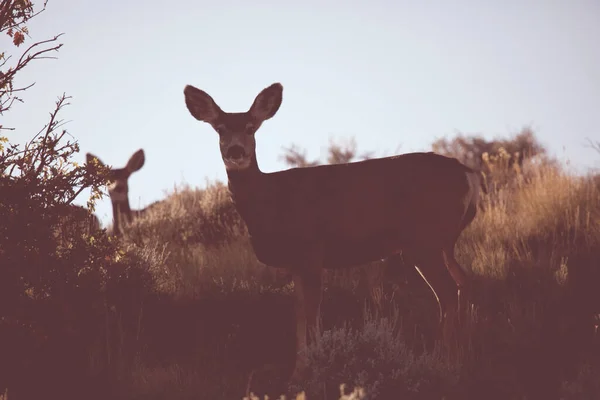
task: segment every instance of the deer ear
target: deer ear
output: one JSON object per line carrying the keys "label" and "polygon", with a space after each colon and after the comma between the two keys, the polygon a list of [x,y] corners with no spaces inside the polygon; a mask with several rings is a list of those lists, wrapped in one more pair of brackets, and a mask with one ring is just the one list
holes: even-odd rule
{"label": "deer ear", "polygon": [[254,118],[262,122],[262,121],[267,120],[274,116],[278,110],[282,102],[282,96],[283,86],[279,83],[274,83],[260,92],[255,99],[249,112]]}
{"label": "deer ear", "polygon": [[202,90],[188,84],[184,89],[185,102],[188,109],[192,116],[196,118],[197,120],[213,124],[222,112],[220,108],[213,99],[212,97]]}
{"label": "deer ear", "polygon": [[145,155],[143,149],[140,149],[134,153],[130,158],[127,163],[126,168],[129,173],[132,173],[142,168],[145,162]]}
{"label": "deer ear", "polygon": [[90,153],[86,153],[86,163],[88,164],[92,164],[93,160],[96,159],[97,163],[102,166],[104,166],[104,163],[96,156]]}

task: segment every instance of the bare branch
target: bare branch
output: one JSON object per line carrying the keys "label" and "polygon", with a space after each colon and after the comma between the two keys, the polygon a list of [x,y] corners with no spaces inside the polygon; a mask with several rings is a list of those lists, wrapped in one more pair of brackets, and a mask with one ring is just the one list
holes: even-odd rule
{"label": "bare branch", "polygon": [[9,57],[4,57],[0,63],[0,67],[3,67],[8,61],[9,60],[13,57],[11,56],[7,56]]}
{"label": "bare branch", "polygon": [[24,91],[34,86],[35,84],[35,82],[34,82],[25,87],[14,89],[11,90],[12,93],[17,92]]}
{"label": "bare branch", "polygon": [[61,109],[65,106],[70,105],[66,101],[71,98],[64,94],[57,100],[56,105],[54,111],[50,113],[50,122],[46,126],[46,128],[42,142],[40,158],[40,163],[37,169],[36,173],[40,174],[46,164],[45,155],[48,148],[47,143],[48,139],[53,132],[57,129],[57,124],[59,124],[63,121],[57,121],[56,118]]}
{"label": "bare branch", "polygon": [[294,167],[306,167],[319,165],[318,161],[307,161],[306,151],[301,149],[297,145],[293,144],[290,147],[284,148],[284,154],[279,158],[282,160],[288,165]]}
{"label": "bare branch", "polygon": [[[53,38],[35,43],[31,45],[22,53],[15,66],[9,69],[4,73],[0,73],[0,100],[0,115],[5,111],[11,108],[15,101],[23,101],[13,94],[25,91],[33,86],[35,83],[23,87],[17,88],[13,88],[13,81],[17,73],[20,71],[33,60],[44,59],[54,59],[55,57],[46,55],[52,52],[57,51],[63,46],[62,42],[51,47],[40,49],[40,47],[55,42],[64,34],[62,33]],[[9,97],[6,99],[3,97]]]}
{"label": "bare branch", "polygon": [[588,143],[584,146],[594,150],[599,153],[600,153],[600,141],[595,141],[595,142],[588,138],[587,137],[587,141]]}

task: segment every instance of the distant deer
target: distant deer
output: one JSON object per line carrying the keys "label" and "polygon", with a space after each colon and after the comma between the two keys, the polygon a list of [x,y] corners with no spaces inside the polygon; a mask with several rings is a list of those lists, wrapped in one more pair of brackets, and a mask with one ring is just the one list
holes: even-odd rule
{"label": "distant deer", "polygon": [[281,105],[283,86],[277,82],[259,92],[248,112],[234,113],[224,112],[206,92],[188,84],[183,91],[188,112],[198,120],[209,123],[219,135],[221,155],[226,168],[231,196],[247,227],[256,257],[266,265],[291,269],[293,276],[296,301],[296,361],[292,379],[299,379],[308,364],[305,351],[310,334],[319,327],[319,315],[322,296],[322,269],[348,267],[382,259],[401,252],[405,260],[414,265],[433,291],[438,302],[443,339],[447,340],[453,331],[453,322],[457,315],[459,296],[468,295],[469,276],[455,259],[454,248],[460,233],[474,220],[477,210],[481,175],[455,159],[432,153],[415,153],[343,164],[295,168],[272,173],[261,173],[257,162],[255,134],[263,122],[273,117]]}
{"label": "distant deer", "polygon": [[[132,210],[130,206],[128,194],[129,191],[128,180],[131,174],[141,169],[145,162],[145,155],[143,149],[138,149],[130,158],[124,168],[111,168],[109,178],[108,190],[112,205],[113,213],[113,233],[118,236],[122,235],[124,226],[132,222],[134,218],[141,215],[156,204],[156,202],[141,210]],[[95,158],[100,165],[105,165],[98,157],[90,153],[86,153],[86,163],[91,164]]]}

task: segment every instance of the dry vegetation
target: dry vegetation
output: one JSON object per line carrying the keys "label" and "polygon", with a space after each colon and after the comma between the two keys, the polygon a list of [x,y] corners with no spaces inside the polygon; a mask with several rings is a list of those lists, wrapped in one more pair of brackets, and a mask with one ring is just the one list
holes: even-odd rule
{"label": "dry vegetation", "polygon": [[[48,322],[58,337],[37,345],[46,351],[28,351],[28,365],[13,364],[14,381],[8,381],[9,390],[39,393],[18,380],[40,383],[39,390],[62,392],[59,385],[44,386],[44,376],[51,367],[66,386],[85,375],[86,383],[70,394],[132,398],[181,399],[193,398],[238,399],[244,395],[251,377],[251,390],[272,395],[305,391],[307,399],[339,399],[339,383],[363,389],[345,398],[479,399],[574,399],[599,397],[600,341],[596,333],[600,308],[600,266],[600,190],[592,177],[570,176],[555,165],[528,160],[517,170],[503,156],[487,158],[493,167],[513,176],[509,184],[493,185],[483,203],[483,210],[458,243],[460,262],[474,270],[474,307],[458,344],[462,352],[461,363],[449,363],[433,341],[437,307],[425,284],[399,257],[369,266],[328,273],[323,308],[324,327],[319,340],[310,349],[311,374],[301,387],[283,387],[280,379],[292,365],[294,342],[292,287],[288,274],[260,264],[255,258],[243,227],[222,183],[210,184],[206,190],[180,188],[151,213],[135,221],[117,250],[123,258],[105,270],[132,269],[98,294],[99,298],[111,302],[111,307],[96,309],[93,302],[80,304],[81,311],[69,321]],[[68,343],[60,340],[61,331],[71,331]],[[83,319],[86,309],[98,311]],[[52,363],[61,358],[61,368]],[[64,365],[64,376],[57,374]]]}
{"label": "dry vegetation", "polygon": [[[22,148],[9,143],[0,130],[0,399],[20,400],[46,397],[66,399],[241,399],[248,390],[274,398],[283,393],[309,399],[600,399],[600,264],[600,181],[597,176],[573,176],[548,157],[529,129],[512,138],[488,142],[473,136],[435,142],[435,149],[481,167],[486,173],[488,190],[479,215],[461,237],[457,251],[460,263],[473,269],[473,306],[457,344],[461,361],[450,363],[435,342],[437,306],[428,288],[411,266],[404,265],[400,256],[366,266],[326,273],[322,331],[310,350],[311,375],[297,387],[287,387],[281,382],[293,365],[294,336],[293,287],[287,272],[267,267],[256,261],[245,230],[223,184],[215,182],[204,189],[181,187],[144,217],[135,221],[120,242],[103,231],[90,231],[90,214],[74,210],[71,202],[83,189],[92,188],[91,207],[105,176],[92,176],[70,159],[79,149],[67,140],[58,116],[68,98],[63,95],[45,128]],[[12,79],[30,60],[60,48],[56,38],[25,48],[22,58],[0,57],[0,112],[7,112],[25,88],[14,88]],[[29,0],[1,0],[0,33],[8,33],[16,47],[28,39],[25,23],[36,15]],[[354,141],[347,148],[333,144],[326,162],[333,163],[357,159]],[[283,158],[292,165],[312,165],[295,146]],[[340,384],[359,390],[340,392]]]}
{"label": "dry vegetation", "polygon": [[[324,330],[310,354],[312,376],[300,387],[287,389],[294,391],[306,390],[308,398],[338,398],[339,383],[363,387],[366,398],[496,398],[500,399],[575,398],[600,395],[594,377],[600,378],[598,362],[600,340],[595,332],[600,304],[600,266],[600,192],[592,177],[569,176],[554,164],[526,160],[521,169],[509,168],[504,155],[487,161],[513,175],[510,184],[495,185],[484,200],[482,212],[458,243],[458,254],[463,265],[471,266],[475,277],[474,292],[475,304],[459,344],[463,355],[461,364],[449,364],[432,341],[437,308],[424,283],[398,258],[386,262],[328,274],[323,310]],[[293,308],[288,275],[256,262],[240,219],[230,204],[224,185],[216,184],[203,191],[186,188],[172,194],[162,208],[135,223],[125,241],[127,250],[143,257],[151,268],[158,297],[143,306],[143,352],[137,353],[134,374],[120,381],[130,383],[128,394],[161,398],[163,391],[171,398],[191,398],[200,393],[209,398],[237,398],[244,390],[251,372],[253,390],[285,390],[277,385],[286,365],[291,368],[293,343]]]}

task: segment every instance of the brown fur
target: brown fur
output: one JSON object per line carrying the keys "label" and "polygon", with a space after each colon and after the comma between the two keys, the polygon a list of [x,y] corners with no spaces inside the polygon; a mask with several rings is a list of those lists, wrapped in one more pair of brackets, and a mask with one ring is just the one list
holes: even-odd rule
{"label": "brown fur", "polygon": [[184,93],[188,110],[198,120],[210,123],[220,135],[221,153],[227,169],[231,196],[248,228],[253,248],[259,260],[270,266],[288,268],[293,270],[297,303],[297,359],[293,377],[298,377],[306,365],[305,350],[309,331],[317,326],[322,293],[322,268],[341,268],[378,260],[402,252],[406,259],[416,267],[432,289],[438,300],[444,338],[449,338],[458,306],[458,287],[465,293],[470,279],[454,257],[454,246],[460,234],[475,218],[482,175],[453,159],[433,153],[415,153],[351,163],[291,169],[272,173],[261,173],[256,158],[254,134],[263,121],[272,117],[279,108],[282,98],[282,86],[275,83],[259,93],[248,113],[224,113],[208,94],[192,86],[186,86]]}

